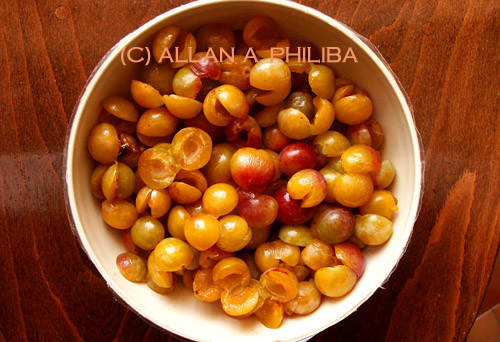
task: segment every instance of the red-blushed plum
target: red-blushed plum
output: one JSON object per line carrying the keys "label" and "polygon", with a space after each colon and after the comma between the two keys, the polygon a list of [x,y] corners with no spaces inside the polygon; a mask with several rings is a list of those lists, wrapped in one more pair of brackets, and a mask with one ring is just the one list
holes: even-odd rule
{"label": "red-blushed plum", "polygon": [[300,224],[304,223],[309,220],[313,216],[313,212],[312,208],[302,208],[301,205],[302,201],[293,199],[287,191],[286,188],[281,188],[274,193],[273,197],[277,200],[278,204],[278,213],[277,220],[282,223],[292,225]]}
{"label": "red-blushed plum", "polygon": [[287,146],[280,152],[279,157],[280,166],[283,172],[289,177],[295,173],[303,169],[311,169],[315,168],[317,161],[317,156],[315,151],[312,145],[308,143],[304,142],[297,142],[291,144]]}
{"label": "red-blushed plum", "polygon": [[241,187],[245,189],[256,189],[265,188],[273,179],[276,173],[274,160],[266,150],[247,147],[238,150],[232,157],[230,165],[231,174],[235,182]]}
{"label": "red-blushed plum", "polygon": [[364,257],[362,252],[357,246],[353,244],[348,242],[337,244],[334,245],[335,255],[338,260],[344,265],[352,269],[356,274],[360,278],[364,271],[365,265]]}

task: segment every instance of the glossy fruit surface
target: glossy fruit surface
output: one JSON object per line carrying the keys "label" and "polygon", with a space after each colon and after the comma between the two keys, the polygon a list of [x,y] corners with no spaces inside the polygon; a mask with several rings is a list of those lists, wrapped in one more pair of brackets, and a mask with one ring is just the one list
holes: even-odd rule
{"label": "glossy fruit surface", "polygon": [[164,274],[168,274],[172,277],[171,286],[167,287],[163,287],[158,285],[153,279],[150,273],[147,274],[146,279],[147,286],[153,291],[159,294],[164,295],[171,293],[174,289],[177,283],[177,276],[169,272],[163,272]]}
{"label": "glossy fruit surface", "polygon": [[203,112],[207,120],[212,124],[216,126],[227,126],[233,117],[244,119],[248,116],[249,106],[247,98],[243,92],[236,87],[229,84],[225,84],[211,90],[205,97],[203,105]]}
{"label": "glossy fruit surface", "polygon": [[300,111],[296,109],[292,108],[288,108],[279,112],[277,123],[280,130],[284,135],[291,139],[300,140],[304,139],[312,135],[311,123],[307,117]]}
{"label": "glossy fruit surface", "polygon": [[276,124],[268,127],[264,130],[263,135],[263,142],[266,147],[274,151],[279,152],[293,141],[286,136],[280,131],[278,126]]}
{"label": "glossy fruit surface", "polygon": [[170,49],[174,44],[181,32],[181,29],[177,26],[167,26],[158,32],[155,36],[153,43],[153,55],[156,61],[160,63],[160,64],[164,62],[162,59],[165,49]]}
{"label": "glossy fruit surface", "polygon": [[98,120],[99,123],[105,123],[113,125],[119,134],[122,133],[133,134],[136,130],[136,122],[124,120],[108,112],[103,108],[99,115]]}
{"label": "glossy fruit surface", "polygon": [[312,239],[301,252],[301,257],[306,266],[313,270],[318,270],[323,267],[332,266],[336,264],[335,252],[332,246],[322,241],[317,239]]}
{"label": "glossy fruit surface", "polygon": [[332,97],[335,90],[335,76],[333,70],[327,66],[316,64],[312,64],[311,68],[309,72],[309,84],[313,92],[320,97],[324,99],[329,99]]}
{"label": "glossy fruit surface", "polygon": [[173,288],[176,282],[176,278],[172,272],[158,270],[155,254],[151,253],[148,258],[147,267],[149,276],[152,282],[158,287],[165,289]]}
{"label": "glossy fruit surface", "polygon": [[313,223],[320,239],[325,242],[331,244],[339,243],[345,241],[353,234],[354,226],[354,217],[352,213],[346,209],[335,207],[327,207],[326,209],[317,212],[314,218]]}
{"label": "glossy fruit surface", "polygon": [[339,177],[334,184],[333,192],[336,200],[343,205],[349,207],[358,207],[367,203],[373,195],[373,183],[371,177],[366,174],[346,173]]}
{"label": "glossy fruit surface", "polygon": [[128,229],[134,224],[138,217],[138,214],[134,205],[129,202],[125,200],[120,199],[116,199],[112,202],[106,200],[102,202],[102,216],[105,222],[112,227],[118,229]]}
{"label": "glossy fruit surface", "polygon": [[346,136],[349,140],[352,145],[362,144],[366,145],[371,146],[372,142],[370,132],[367,126],[363,123],[361,123],[361,124],[349,126],[348,130],[347,128]]}
{"label": "glossy fruit surface", "polygon": [[313,238],[312,234],[310,230],[307,226],[303,225],[285,225],[280,228],[279,233],[279,238],[286,243],[302,247],[305,247]]}
{"label": "glossy fruit surface", "polygon": [[148,110],[142,114],[137,125],[137,132],[141,134],[145,135],[149,137],[162,137],[167,136],[175,132],[177,128],[179,121],[176,117],[171,114],[168,110],[163,107],[159,107]]}
{"label": "glossy fruit surface", "polygon": [[279,154],[276,152],[272,150],[268,149],[264,150],[271,156],[274,162],[275,168],[275,172],[272,182],[280,180],[283,173],[280,167],[279,162]]}
{"label": "glossy fruit surface", "polygon": [[193,186],[187,183],[174,181],[168,188],[168,192],[174,201],[180,204],[187,204],[195,202],[201,198],[202,194],[200,190]]}
{"label": "glossy fruit surface", "polygon": [[174,201],[180,204],[186,204],[193,203],[200,199],[203,193],[207,188],[207,182],[205,176],[199,170],[187,171],[181,169],[176,176],[175,181],[169,186],[168,191],[170,195]]}
{"label": "glossy fruit surface", "polygon": [[295,91],[290,94],[287,98],[285,104],[285,108],[293,108],[303,113],[307,118],[312,119],[314,115],[315,110],[313,102],[313,96],[307,92],[303,91]]}
{"label": "glossy fruit surface", "polygon": [[276,191],[273,196],[278,203],[278,211],[277,220],[284,224],[293,225],[302,224],[309,220],[313,216],[313,211],[309,208],[303,208],[301,205],[302,201],[293,199],[284,187]]}
{"label": "glossy fruit surface", "polygon": [[353,125],[359,124],[363,122],[369,118],[373,110],[373,106],[371,101],[369,97],[365,95],[361,94],[353,94],[355,95],[346,96],[334,101],[333,105],[337,120],[341,122],[346,124]]}
{"label": "glossy fruit surface", "polygon": [[382,146],[384,139],[384,133],[382,128],[380,124],[374,119],[371,118],[360,124],[351,126],[347,129],[347,136],[353,145],[358,144],[364,144],[372,147],[378,150]]}
{"label": "glossy fruit surface", "polygon": [[113,125],[106,123],[100,123],[93,128],[88,139],[88,149],[93,159],[102,164],[111,164],[117,159],[120,147],[119,144],[118,133]]}
{"label": "glossy fruit surface", "polygon": [[375,190],[373,195],[369,202],[359,208],[362,215],[367,214],[376,214],[384,217],[388,219],[391,219],[394,212],[398,210],[397,204],[397,200],[391,192],[386,190]]}
{"label": "glossy fruit surface", "polygon": [[341,78],[337,78],[336,81],[336,89],[332,98],[333,103],[338,100],[347,96],[349,96],[355,94],[356,90],[356,88],[352,81],[345,79]]}
{"label": "glossy fruit surface", "polygon": [[289,270],[296,275],[297,279],[299,282],[308,279],[311,274],[311,269],[308,268],[301,260],[298,265],[292,266],[282,262],[280,262],[279,267],[285,268]]}
{"label": "glossy fruit surface", "polygon": [[106,110],[106,112],[120,119],[131,122],[137,122],[138,116],[138,112],[134,104],[129,100],[125,98],[118,96],[113,96],[104,99],[101,103],[102,107]]}
{"label": "glossy fruit surface", "polygon": [[357,216],[355,220],[354,234],[364,243],[368,245],[380,245],[384,243],[389,239],[392,234],[393,230],[393,225],[391,221],[384,217],[379,215],[373,214],[367,214],[365,215]]}
{"label": "glossy fruit surface", "polygon": [[317,152],[327,157],[338,157],[342,155],[344,151],[348,149],[351,145],[348,139],[342,134],[336,131],[328,131],[319,135],[314,139],[313,144],[314,147]]}
{"label": "glossy fruit surface", "polygon": [[169,210],[172,202],[170,195],[166,189],[156,190],[150,188],[145,186],[138,191],[136,198],[136,209],[139,214],[144,213],[149,207],[152,217],[157,218],[161,217],[166,214]]}
{"label": "glossy fruit surface", "polygon": [[290,81],[290,71],[285,62],[277,58],[265,58],[258,61],[251,70],[250,75],[250,84],[254,87],[263,90],[271,91],[282,88],[283,82]]}
{"label": "glossy fruit surface", "polygon": [[230,165],[230,169],[232,177],[239,186],[245,189],[258,188],[262,188],[268,185],[274,177],[275,173],[275,164],[273,159],[266,150],[251,148],[248,147],[239,149],[232,157]]}
{"label": "glossy fruit surface", "polygon": [[191,119],[195,117],[199,114],[202,109],[202,103],[196,100],[186,97],[173,94],[169,95],[164,95],[162,99],[167,109],[171,114],[177,118],[182,119]]}
{"label": "glossy fruit surface", "polygon": [[186,97],[191,99],[195,99],[200,91],[202,87],[202,83],[199,76],[188,66],[184,66],[176,72],[173,79],[172,84],[172,88],[175,94],[179,96]]}
{"label": "glossy fruit surface", "polygon": [[331,157],[326,167],[332,169],[341,174],[345,174],[346,172],[343,167],[342,164],[341,158],[339,157],[333,157],[332,159]]}
{"label": "glossy fruit surface", "polygon": [[206,176],[207,180],[209,184],[220,183],[229,183],[233,180],[230,171],[230,161],[236,150],[233,146],[227,143],[221,143],[214,146],[212,150],[212,154],[208,164],[204,167],[203,171]]}
{"label": "glossy fruit surface", "polygon": [[259,103],[266,106],[274,106],[286,99],[291,89],[291,75],[287,64],[278,58],[263,58],[256,63],[252,68],[250,74],[250,85],[258,89],[267,91],[256,96],[255,100]]}
{"label": "glossy fruit surface", "polygon": [[116,260],[116,264],[120,272],[127,280],[135,282],[144,282],[146,279],[146,265],[143,259],[133,253],[127,252],[128,253],[123,253],[117,256]]}
{"label": "glossy fruit surface", "polygon": [[181,270],[190,264],[194,256],[193,248],[183,241],[174,237],[170,237],[164,239],[157,244],[153,252],[155,255],[158,270],[173,272]]}
{"label": "glossy fruit surface", "polygon": [[216,244],[219,248],[225,251],[230,252],[235,252],[240,250],[244,248],[250,241],[252,237],[252,231],[248,225],[245,219],[239,216],[235,215],[228,215],[220,218],[220,226],[221,234]]}
{"label": "glossy fruit surface", "polygon": [[167,224],[167,230],[171,236],[185,241],[184,228],[185,224],[191,216],[183,206],[177,205],[170,210],[168,215]]}
{"label": "glossy fruit surface", "polygon": [[181,30],[179,35],[175,41],[173,48],[178,48],[178,59],[176,62],[175,60],[170,63],[173,68],[180,68],[186,64],[186,60],[188,61],[192,59],[193,55],[196,50],[196,40],[193,34],[185,31]]}
{"label": "glossy fruit surface", "polygon": [[153,250],[159,242],[163,240],[165,236],[164,228],[160,221],[150,216],[143,216],[136,221],[132,227],[131,232],[131,236],[134,243],[139,247],[145,250]]}
{"label": "glossy fruit surface", "polygon": [[205,192],[208,186],[205,176],[202,172],[198,170],[188,171],[184,170],[180,170],[176,176],[175,181],[180,182],[191,185],[203,193]]}
{"label": "glossy fruit surface", "polygon": [[331,267],[325,267],[318,270],[315,274],[314,279],[317,289],[323,294],[329,297],[339,297],[343,296],[352,290],[357,281],[357,277],[356,273],[346,266],[342,265]]}
{"label": "glossy fruit surface", "polygon": [[311,169],[315,167],[317,162],[317,156],[313,146],[308,143],[304,142],[297,142],[291,144],[287,146],[280,152],[279,157],[279,163],[282,170],[286,175],[290,177],[295,173],[303,169]]}
{"label": "glossy fruit surface", "polygon": [[301,207],[306,208],[313,207],[321,203],[326,197],[328,188],[326,181],[322,174],[313,169],[304,169],[294,174],[289,180],[287,184],[287,191],[293,199],[302,200]]}
{"label": "glossy fruit surface", "polygon": [[380,167],[379,171],[373,172],[371,174],[375,188],[380,189],[384,189],[388,187],[393,181],[395,176],[395,170],[394,166],[391,161],[387,160],[383,160]]}
{"label": "glossy fruit surface", "polygon": [[329,100],[317,96],[313,101],[315,112],[314,118],[311,125],[311,135],[318,135],[323,133],[327,131],[332,125],[335,119],[335,114],[333,106]]}
{"label": "glossy fruit surface", "polygon": [[155,108],[159,107],[163,105],[163,99],[161,94],[154,87],[149,84],[136,80],[132,80],[130,88],[130,92],[135,102],[141,106],[145,108]]}
{"label": "glossy fruit surface", "polygon": [[[292,72],[292,79],[295,75],[299,81],[299,87],[293,87],[298,89],[308,86],[308,77],[307,73],[311,70],[311,64],[302,58],[300,59],[297,57],[292,56],[288,60],[287,64]],[[293,46],[296,41],[292,40],[291,42],[292,46],[291,46],[289,51],[298,52],[299,46]]]}
{"label": "glossy fruit surface", "polygon": [[271,196],[257,193],[249,192],[250,195],[246,196],[241,196],[237,207],[239,215],[246,220],[250,227],[257,228],[263,228],[272,224],[276,218],[278,213],[278,202]]}
{"label": "glossy fruit surface", "polygon": [[184,205],[185,210],[192,216],[204,213],[203,205],[202,204],[202,200],[201,200],[196,201],[196,202]]}
{"label": "glossy fruit surface", "polygon": [[381,164],[381,160],[378,151],[369,146],[365,145],[354,145],[345,150],[342,154],[341,159],[343,168],[346,172],[351,173],[363,173],[376,172],[380,170]]}
{"label": "glossy fruit surface", "polygon": [[204,210],[209,214],[215,217],[219,217],[230,213],[235,209],[238,203],[238,194],[236,190],[232,185],[224,183],[218,183],[210,186],[204,193],[202,201]]}
{"label": "glossy fruit surface", "polygon": [[337,244],[334,245],[335,255],[338,260],[344,265],[348,267],[354,271],[359,278],[363,274],[365,266],[364,256],[360,249],[355,245],[348,242]]}
{"label": "glossy fruit surface", "polygon": [[199,214],[191,217],[186,223],[184,228],[184,232],[186,239],[190,245],[199,250],[203,251],[211,247],[216,243],[220,236],[220,224],[218,220],[212,216],[207,214]]}
{"label": "glossy fruit surface", "polygon": [[318,171],[323,175],[327,184],[327,193],[325,198],[325,202],[330,203],[332,204],[336,202],[334,194],[334,185],[336,181],[342,174],[333,169],[328,167],[323,168]]}

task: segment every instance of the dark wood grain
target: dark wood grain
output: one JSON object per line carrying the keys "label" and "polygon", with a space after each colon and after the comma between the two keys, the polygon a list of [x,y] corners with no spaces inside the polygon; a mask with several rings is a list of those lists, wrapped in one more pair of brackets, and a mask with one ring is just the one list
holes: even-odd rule
{"label": "dark wood grain", "polygon": [[[346,23],[376,44],[402,82],[412,101],[425,152],[425,189],[422,207],[409,248],[388,282],[350,317],[312,339],[316,341],[347,340],[433,341],[464,340],[474,320],[487,287],[500,240],[498,216],[500,205],[500,114],[500,5],[494,1],[396,1],[323,1],[300,1]],[[174,339],[148,324],[118,303],[78,244],[68,224],[64,205],[62,175],[62,162],[65,134],[72,109],[89,74],[105,52],[126,34],[157,15],[186,1],[22,0],[0,0],[0,335],[8,341],[107,341],[111,340],[144,341]]]}

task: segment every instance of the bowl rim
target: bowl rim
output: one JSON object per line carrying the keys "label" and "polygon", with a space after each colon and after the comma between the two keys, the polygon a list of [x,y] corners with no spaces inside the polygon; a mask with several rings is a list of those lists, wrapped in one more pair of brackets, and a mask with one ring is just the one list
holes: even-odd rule
{"label": "bowl rim", "polygon": [[197,7],[209,6],[218,3],[264,3],[281,6],[310,15],[336,29],[350,40],[358,48],[362,49],[381,71],[394,92],[403,110],[410,133],[411,142],[413,147],[412,156],[415,161],[415,171],[414,193],[411,201],[413,205],[409,214],[407,231],[402,237],[406,242],[401,251],[384,274],[384,278],[379,286],[374,286],[358,303],[331,322],[304,333],[290,341],[305,340],[336,324],[354,312],[373,295],[375,291],[387,281],[395,270],[410,243],[415,221],[420,210],[423,193],[424,157],[421,139],[415,123],[412,105],[408,96],[394,72],[374,44],[342,22],[336,20],[316,9],[288,0],[199,0],[173,8],[159,15],[140,26],[118,41],[99,61],[89,76],[75,104],[68,126],[64,148],[63,161],[64,194],[66,207],[66,212],[70,226],[80,245],[100,274],[113,294],[115,299],[140,316],[143,320],[178,338],[196,340],[189,332],[176,330],[175,326],[171,326],[159,321],[142,309],[138,302],[123,291],[113,280],[111,276],[100,263],[89,242],[83,229],[77,207],[72,179],[75,141],[77,128],[82,119],[82,114],[92,91],[101,75],[110,61],[119,58],[120,51],[135,38],[153,26],[170,17]]}

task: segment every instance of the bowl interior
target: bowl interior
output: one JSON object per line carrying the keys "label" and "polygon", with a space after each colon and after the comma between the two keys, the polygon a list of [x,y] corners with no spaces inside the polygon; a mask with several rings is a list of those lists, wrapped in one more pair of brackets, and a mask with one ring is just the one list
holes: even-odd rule
{"label": "bowl interior", "polygon": [[[181,7],[160,16],[126,37],[111,51],[90,80],[77,108],[70,132],[67,155],[67,195],[73,221],[83,247],[111,288],[133,309],[157,325],[181,336],[196,340],[239,341],[282,341],[295,340],[312,335],[339,321],[353,311],[371,295],[388,277],[406,248],[418,209],[421,177],[420,154],[418,141],[410,110],[395,80],[374,53],[349,29],[316,11],[294,3],[263,1],[211,1],[194,3]],[[336,73],[351,79],[369,92],[374,104],[374,116],[384,128],[386,141],[382,150],[383,157],[392,161],[398,174],[391,188],[399,202],[399,209],[394,218],[394,234],[386,244],[380,247],[365,248],[366,270],[351,293],[341,299],[325,299],[319,309],[310,315],[287,317],[280,328],[276,330],[267,329],[254,318],[243,320],[235,320],[225,315],[217,303],[203,304],[182,286],[178,286],[171,295],[162,296],[153,292],[144,284],[131,283],[121,276],[115,265],[115,257],[124,251],[119,232],[105,225],[100,215],[100,202],[93,198],[89,185],[90,175],[95,165],[87,152],[87,139],[90,131],[97,121],[101,100],[109,95],[128,94],[129,85],[141,66],[130,64],[124,66],[120,59],[120,50],[125,46],[149,46],[155,33],[165,26],[175,24],[192,31],[206,23],[219,22],[241,29],[244,23],[256,14],[268,14],[277,21],[284,36],[311,41],[318,47],[336,46],[344,51],[351,46],[359,63],[350,62],[330,64]]]}

